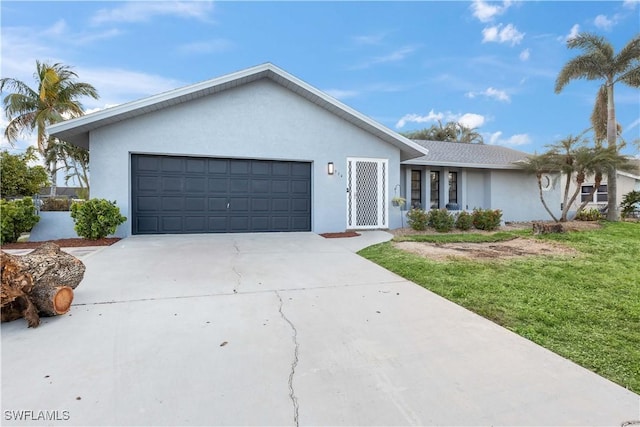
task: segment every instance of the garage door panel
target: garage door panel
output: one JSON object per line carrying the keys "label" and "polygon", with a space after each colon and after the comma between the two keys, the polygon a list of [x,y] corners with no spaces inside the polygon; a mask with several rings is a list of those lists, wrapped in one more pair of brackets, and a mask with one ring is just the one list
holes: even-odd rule
{"label": "garage door panel", "polygon": [[162,197],[162,204],[161,211],[180,211],[184,210],[184,205],[182,197]]}
{"label": "garage door panel", "polygon": [[186,172],[190,173],[194,173],[203,174],[206,172],[207,164],[206,159],[186,159]]}
{"label": "garage door panel", "polygon": [[247,193],[249,190],[249,180],[244,178],[240,179],[239,178],[235,178],[230,180],[230,184],[229,189],[231,193]]}
{"label": "garage door panel", "polygon": [[146,211],[158,211],[160,208],[160,197],[153,196],[151,197],[138,197],[137,202],[138,210],[143,212]]}
{"label": "garage door panel", "polygon": [[272,211],[275,212],[288,212],[290,208],[290,200],[288,199],[274,199],[276,198],[272,199]]}
{"label": "garage door panel", "polygon": [[180,177],[162,177],[162,185],[160,189],[161,192],[183,192],[183,187],[184,179]]}
{"label": "garage door panel", "polygon": [[163,157],[161,163],[161,171],[164,172],[179,172],[179,173],[183,172],[184,162],[183,158],[169,157]]}
{"label": "garage door panel", "polygon": [[208,219],[208,230],[211,232],[227,232],[229,227],[228,226],[228,216],[218,216],[220,217],[215,216],[211,217],[211,215]]}
{"label": "garage door panel", "polygon": [[206,212],[206,199],[202,197],[185,197],[185,211],[190,212]]}
{"label": "garage door panel", "polygon": [[206,225],[207,221],[207,217],[203,216],[191,216],[189,217],[185,217],[185,230],[195,233],[198,232],[206,232],[207,228]]}
{"label": "garage door panel", "polygon": [[309,181],[295,180],[291,182],[291,192],[295,194],[305,194],[305,195],[309,193]]}
{"label": "garage door panel", "polygon": [[228,194],[228,184],[229,180],[226,178],[208,178],[208,193],[219,193]]}
{"label": "garage door panel", "polygon": [[230,174],[233,175],[241,174],[244,175],[248,175],[250,170],[250,161],[248,160],[230,160]]}
{"label": "garage door panel", "polygon": [[290,182],[287,180],[273,180],[271,184],[272,193],[288,193],[289,191],[289,186]]}
{"label": "garage door panel", "polygon": [[137,230],[141,233],[154,233],[154,234],[159,232],[159,222],[157,216],[140,216],[136,218],[136,222]]}
{"label": "garage door panel", "polygon": [[137,185],[139,190],[144,191],[149,191],[154,192],[158,191],[160,187],[159,182],[160,184],[160,177],[156,176],[145,176],[143,177],[136,177]]}
{"label": "garage door panel", "polygon": [[186,177],[185,180],[185,191],[193,193],[200,193],[205,194],[207,191],[207,182],[206,178],[202,177]]}
{"label": "garage door panel", "polygon": [[291,175],[294,176],[300,176],[305,177],[310,176],[310,164],[308,163],[292,163],[291,166]]}
{"label": "garage door panel", "polygon": [[283,161],[239,159],[224,159],[152,155],[132,155],[132,230],[134,234],[236,232],[307,231],[311,230],[311,164]]}
{"label": "garage door panel", "polygon": [[306,199],[292,199],[291,202],[291,211],[294,212],[300,213],[304,213],[308,212],[310,207],[309,205],[309,201]]}
{"label": "garage door panel", "polygon": [[225,197],[210,197],[208,200],[208,210],[212,212],[226,212],[227,210],[227,198]]}
{"label": "garage door panel", "polygon": [[211,174],[222,174],[227,175],[228,173],[229,161],[226,159],[208,159],[208,172]]}
{"label": "garage door panel", "polygon": [[163,232],[168,233],[181,233],[183,229],[183,216],[164,216],[159,218],[160,220]]}

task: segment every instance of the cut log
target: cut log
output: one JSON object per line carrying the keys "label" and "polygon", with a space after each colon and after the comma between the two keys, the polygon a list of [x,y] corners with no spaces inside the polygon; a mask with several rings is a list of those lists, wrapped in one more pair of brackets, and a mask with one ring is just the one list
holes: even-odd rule
{"label": "cut log", "polygon": [[21,270],[16,257],[0,251],[0,269],[1,289],[0,294],[1,314],[0,318],[1,322],[6,322],[15,320],[24,317],[27,321],[29,327],[37,327],[40,322],[37,308],[32,302],[28,294],[33,288],[34,284],[30,274]]}
{"label": "cut log", "polygon": [[17,256],[0,252],[1,256],[2,314],[2,322],[15,320],[22,317],[26,318],[30,327],[37,327],[40,321],[38,315],[53,316],[67,313],[70,309],[74,293],[73,289],[79,285],[84,276],[85,266],[80,260],[60,250],[59,246],[53,243],[46,243],[25,256]]}
{"label": "cut log", "polygon": [[37,286],[28,294],[31,300],[38,310],[41,315],[50,316],[54,316],[67,313],[70,309],[74,294],[72,288],[68,286],[52,286],[41,284]]}
{"label": "cut log", "polygon": [[16,257],[21,265],[21,270],[28,272],[32,276],[35,287],[40,283],[53,284],[60,286],[68,286],[74,289],[78,286],[84,277],[85,267],[81,260],[61,250],[57,244],[49,242],[40,246],[30,253],[24,256]]}

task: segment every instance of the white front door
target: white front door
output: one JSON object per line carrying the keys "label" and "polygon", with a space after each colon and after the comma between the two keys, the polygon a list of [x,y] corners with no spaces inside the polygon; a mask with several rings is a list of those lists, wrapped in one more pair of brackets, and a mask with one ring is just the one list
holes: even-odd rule
{"label": "white front door", "polygon": [[388,228],[387,202],[388,182],[388,159],[347,158],[347,224],[349,229],[371,229]]}

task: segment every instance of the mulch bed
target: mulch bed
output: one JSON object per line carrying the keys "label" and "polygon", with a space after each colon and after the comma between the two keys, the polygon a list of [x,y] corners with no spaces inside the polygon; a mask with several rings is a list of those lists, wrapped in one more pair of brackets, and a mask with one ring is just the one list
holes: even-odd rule
{"label": "mulch bed", "polygon": [[80,238],[71,238],[67,239],[63,239],[37,242],[26,242],[6,243],[1,246],[2,249],[34,249],[47,242],[52,242],[61,247],[76,247],[99,246],[109,246],[121,240],[121,238],[104,238],[96,240],[91,240]]}
{"label": "mulch bed", "polygon": [[323,233],[319,235],[326,238],[340,238],[355,237],[360,236],[360,234],[356,232],[352,231],[347,231],[343,232]]}

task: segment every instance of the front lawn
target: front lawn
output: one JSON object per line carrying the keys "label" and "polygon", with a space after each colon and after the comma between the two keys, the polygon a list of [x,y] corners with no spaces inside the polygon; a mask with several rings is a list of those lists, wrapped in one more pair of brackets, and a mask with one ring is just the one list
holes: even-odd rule
{"label": "front lawn", "polygon": [[[540,256],[482,261],[457,259],[436,261],[395,248],[390,242],[373,246],[360,251],[361,255],[402,276],[503,326],[635,392],[640,394],[640,223],[607,223],[603,229],[545,236],[540,239],[557,241],[578,250],[579,254],[571,256]],[[489,235],[405,236],[401,240],[451,242],[503,241],[510,238],[508,234],[502,233],[496,236]]]}

